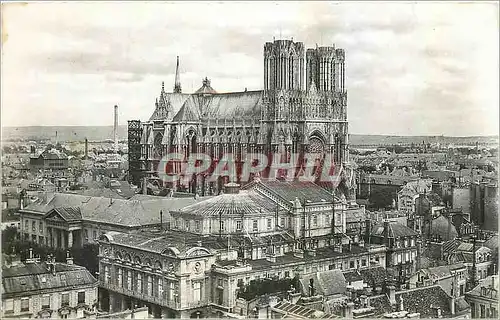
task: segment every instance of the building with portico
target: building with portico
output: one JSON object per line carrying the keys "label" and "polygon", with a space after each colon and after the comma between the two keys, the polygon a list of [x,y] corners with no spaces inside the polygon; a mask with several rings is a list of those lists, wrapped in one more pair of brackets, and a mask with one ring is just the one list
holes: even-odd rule
{"label": "building with portico", "polygon": [[205,198],[172,198],[137,195],[127,200],[75,194],[57,193],[43,193],[19,211],[20,221],[19,235],[23,240],[51,247],[65,249],[73,247],[80,247],[89,243],[95,243],[99,236],[109,231],[117,231],[126,232],[150,225],[157,225],[169,219],[169,211],[200,201]]}

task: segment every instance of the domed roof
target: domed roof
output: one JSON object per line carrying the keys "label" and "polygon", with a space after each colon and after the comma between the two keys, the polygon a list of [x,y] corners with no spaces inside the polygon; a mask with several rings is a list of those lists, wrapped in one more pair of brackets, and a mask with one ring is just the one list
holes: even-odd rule
{"label": "domed roof", "polygon": [[431,221],[431,237],[435,236],[436,237],[440,237],[441,240],[446,241],[452,240],[456,238],[458,234],[454,225],[444,216],[440,215],[440,216],[436,218]]}
{"label": "domed roof", "polygon": [[276,206],[272,201],[266,198],[255,191],[251,190],[242,190],[237,193],[232,193],[222,194],[186,207],[178,211],[180,214],[188,214],[202,216],[218,216],[219,214],[226,215],[243,215],[269,213],[274,213]]}

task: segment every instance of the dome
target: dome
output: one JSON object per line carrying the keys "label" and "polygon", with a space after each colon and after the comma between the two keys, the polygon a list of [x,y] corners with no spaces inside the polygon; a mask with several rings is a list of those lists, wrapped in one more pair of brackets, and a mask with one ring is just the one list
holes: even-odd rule
{"label": "dome", "polygon": [[179,210],[180,214],[203,216],[236,215],[246,215],[268,213],[274,213],[276,206],[272,201],[266,198],[255,191],[251,190],[242,190],[236,193],[226,193],[191,205]]}

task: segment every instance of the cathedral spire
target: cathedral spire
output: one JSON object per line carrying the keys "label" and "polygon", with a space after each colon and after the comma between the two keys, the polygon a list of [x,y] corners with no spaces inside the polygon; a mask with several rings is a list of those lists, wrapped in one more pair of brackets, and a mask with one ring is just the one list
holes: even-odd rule
{"label": "cathedral spire", "polygon": [[175,77],[174,89],[173,92],[176,93],[180,93],[182,92],[180,80],[179,69],[179,56],[177,56],[176,70]]}

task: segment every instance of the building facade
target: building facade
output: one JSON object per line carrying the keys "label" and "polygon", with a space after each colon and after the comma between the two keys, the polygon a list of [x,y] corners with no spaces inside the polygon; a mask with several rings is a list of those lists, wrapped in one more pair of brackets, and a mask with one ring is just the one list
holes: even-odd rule
{"label": "building facade", "polygon": [[[334,47],[320,47],[305,50],[303,43],[290,40],[275,40],[264,45],[264,89],[257,91],[218,93],[213,89],[209,80],[205,79],[201,88],[193,94],[183,94],[177,71],[173,93],[167,93],[163,85],[153,113],[148,122],[129,121],[129,163],[131,178],[135,184],[142,184],[142,178],[157,175],[160,159],[168,153],[180,153],[185,157],[175,161],[167,170],[169,174],[181,174],[181,170],[191,153],[207,153],[216,164],[224,154],[233,154],[237,172],[231,176],[210,182],[206,178],[213,168],[208,169],[206,175],[200,174],[190,177],[189,182],[168,183],[166,186],[201,194],[218,194],[226,183],[231,181],[241,183],[241,169],[249,154],[277,155],[276,160],[288,162],[293,152],[302,155],[296,165],[299,173],[305,165],[304,153],[318,154],[314,166],[318,168],[324,165],[321,161],[328,154],[336,166],[344,165],[342,185],[347,198],[354,199],[354,179],[348,161],[347,93],[345,83],[345,51]],[[268,168],[262,174],[269,174]]]}
{"label": "building facade", "polygon": [[386,246],[386,268],[392,271],[399,283],[405,283],[408,277],[417,270],[417,263],[420,247],[420,235],[409,227],[396,222],[386,220],[382,223],[374,224],[370,221],[367,221],[366,236],[367,241],[371,244],[380,244]]}
{"label": "building facade", "polygon": [[3,305],[2,318],[44,318],[59,319],[96,318],[97,294],[97,281],[86,268],[72,264],[71,259],[65,264],[52,261],[42,263],[31,257],[25,263],[2,268],[2,299]]}
{"label": "building facade", "polygon": [[498,275],[494,275],[488,277],[484,279],[472,290],[466,293],[466,301],[470,304],[471,308],[471,312],[472,318],[485,318],[498,319],[498,293],[499,289],[498,280]]}
{"label": "building facade", "polygon": [[227,183],[223,194],[170,212],[171,220],[169,227],[125,233],[107,233],[100,240],[100,284],[102,291],[103,308],[110,308],[110,312],[118,312],[136,304],[140,307],[146,305],[153,316],[174,317],[220,316],[212,311],[231,313],[235,307],[238,293],[253,280],[266,279],[288,279],[335,269],[345,272],[386,266],[386,251],[384,245],[365,246],[363,241],[353,242],[346,234],[346,216],[351,209],[346,201],[336,200],[334,210],[326,199],[332,194],[311,182],[257,181],[247,184],[242,190],[236,183]]}
{"label": "building facade", "polygon": [[63,170],[68,169],[69,165],[69,161],[67,156],[65,153],[55,149],[49,149],[51,150],[46,150],[38,155],[39,156],[34,156],[30,157],[30,169],[35,171],[40,170]]}
{"label": "building facade", "polygon": [[[97,243],[97,239],[103,234],[110,231],[128,232],[149,225],[158,225],[163,221],[167,222],[169,218],[169,211],[178,209],[184,206],[203,200],[203,197],[197,198],[174,198],[137,195],[127,200],[75,194],[57,193],[42,193],[28,205],[19,211],[20,223],[19,233],[22,240],[57,248],[65,249],[73,247],[80,247],[89,243]],[[138,216],[137,212],[142,212]]]}

